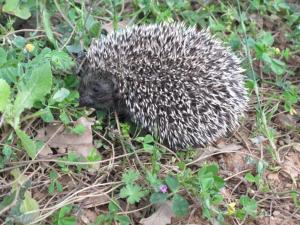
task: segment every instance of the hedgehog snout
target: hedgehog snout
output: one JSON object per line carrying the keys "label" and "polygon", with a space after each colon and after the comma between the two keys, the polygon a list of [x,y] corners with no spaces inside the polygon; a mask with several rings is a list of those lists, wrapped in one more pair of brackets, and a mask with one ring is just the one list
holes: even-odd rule
{"label": "hedgehog snout", "polygon": [[83,94],[84,95],[80,95],[79,101],[79,105],[82,107],[86,106],[89,107],[93,106],[94,102],[91,96]]}

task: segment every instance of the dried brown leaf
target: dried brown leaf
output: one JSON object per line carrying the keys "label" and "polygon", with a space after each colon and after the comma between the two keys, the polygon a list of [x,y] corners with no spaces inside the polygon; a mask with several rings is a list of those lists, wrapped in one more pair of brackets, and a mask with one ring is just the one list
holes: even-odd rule
{"label": "dried brown leaf", "polygon": [[[72,151],[86,158],[94,148],[93,143],[92,128],[90,127],[94,124],[94,120],[87,119],[81,116],[73,125],[83,125],[85,128],[84,134],[80,135],[73,133],[69,130],[64,128],[62,124],[56,123],[50,124],[47,126],[38,130],[38,134],[36,138],[46,143],[43,149],[41,149],[39,153],[39,157],[44,157],[50,153],[49,148],[58,148],[60,153],[64,153],[67,152]],[[93,169],[98,169],[99,165],[93,163]]]}
{"label": "dried brown leaf", "polygon": [[141,219],[140,223],[144,225],[166,225],[171,223],[171,218],[175,216],[172,211],[171,207],[171,203],[172,202],[168,201],[167,202],[160,204],[157,209],[155,213],[153,213],[150,217],[142,219]]}
{"label": "dried brown leaf", "polygon": [[282,166],[282,170],[288,174],[291,178],[295,186],[296,185],[297,185],[296,179],[300,176],[300,157],[299,153],[290,152],[287,156],[286,156]]}

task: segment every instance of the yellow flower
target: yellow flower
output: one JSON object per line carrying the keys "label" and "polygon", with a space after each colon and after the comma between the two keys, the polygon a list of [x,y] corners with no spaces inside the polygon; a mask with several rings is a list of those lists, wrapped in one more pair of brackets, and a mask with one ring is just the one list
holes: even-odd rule
{"label": "yellow flower", "polygon": [[234,214],[236,210],[235,205],[236,207],[236,203],[234,202],[230,203],[227,205],[227,214],[229,215],[233,215]]}
{"label": "yellow flower", "polygon": [[25,48],[28,52],[32,52],[34,50],[35,46],[33,44],[29,43],[27,44],[26,44]]}
{"label": "yellow flower", "polygon": [[289,113],[292,115],[296,115],[297,113],[297,111],[293,108],[291,108]]}
{"label": "yellow flower", "polygon": [[275,48],[275,54],[278,55],[280,54],[280,49],[279,48]]}

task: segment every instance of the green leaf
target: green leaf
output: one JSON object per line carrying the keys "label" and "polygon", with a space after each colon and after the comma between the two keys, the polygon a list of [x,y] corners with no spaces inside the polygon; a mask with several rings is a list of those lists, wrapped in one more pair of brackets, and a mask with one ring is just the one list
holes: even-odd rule
{"label": "green leaf", "polygon": [[[28,220],[32,221],[38,217],[39,216],[39,212],[36,212],[30,213],[30,211],[34,211],[39,209],[39,205],[37,201],[31,197],[30,192],[26,191],[25,193],[25,197],[21,204],[20,208],[20,212],[26,216],[27,218],[26,218],[27,222]],[[28,219],[29,216],[31,218],[29,219]],[[27,224],[29,224],[28,222]]]}
{"label": "green leaf", "polygon": [[28,5],[25,4],[27,3],[19,0],[7,0],[3,7],[3,11],[10,14],[14,15],[21,18],[25,20],[29,18],[31,15]]}
{"label": "green leaf", "polygon": [[111,200],[109,203],[108,207],[109,209],[110,214],[111,213],[115,213],[119,212],[119,208],[117,204],[113,201]]}
{"label": "green leaf", "polygon": [[32,74],[29,81],[25,82],[21,85],[20,84],[19,90],[14,103],[13,109],[15,116],[15,120],[14,127],[16,128],[17,127],[19,122],[19,118],[22,112],[27,108],[27,109],[31,108],[36,101],[41,100],[45,97],[44,96],[50,92],[52,84],[52,75],[51,68],[49,62],[42,65],[37,68],[33,69]]}
{"label": "green leaf", "polygon": [[66,112],[64,110],[60,115],[59,117],[62,122],[66,125],[70,123],[71,122]]}
{"label": "green leaf", "polygon": [[47,54],[46,55],[47,58],[48,56],[51,61],[51,65],[53,65],[55,69],[60,70],[64,70],[64,71],[69,69],[75,65],[75,64],[70,56],[66,53],[62,51],[54,50]]}
{"label": "green leaf", "polygon": [[16,195],[16,191],[14,191],[8,195],[4,196],[3,200],[0,202],[0,211],[10,205],[14,200]]}
{"label": "green leaf", "polygon": [[68,205],[63,207],[62,207],[59,212],[59,218],[61,218],[65,217],[65,215],[70,213],[72,210],[72,206]]}
{"label": "green leaf", "polygon": [[37,150],[35,142],[23,131],[19,129],[17,129],[15,130],[18,137],[20,138],[22,145],[26,151],[29,156],[33,159],[34,159],[37,153]]}
{"label": "green leaf", "polygon": [[4,112],[8,105],[9,103],[10,105],[10,99],[11,91],[10,87],[5,80],[1,79],[0,80],[0,112]]}
{"label": "green leaf", "polygon": [[6,51],[2,48],[0,46],[0,67],[4,64],[6,63],[7,59],[7,55]]}
{"label": "green leaf", "polygon": [[85,25],[87,29],[91,35],[93,37],[97,37],[99,36],[100,28],[100,23],[96,22],[98,21],[94,19],[92,15],[89,15],[86,20],[86,21]]}
{"label": "green leaf", "polygon": [[177,194],[175,194],[172,199],[172,211],[178,216],[184,216],[188,214],[188,208],[189,204],[186,199],[181,196]]}
{"label": "green leaf", "polygon": [[82,124],[77,124],[73,129],[72,127],[71,132],[77,134],[78,135],[82,135],[85,131],[86,129],[84,125]]}
{"label": "green leaf", "polygon": [[130,204],[138,203],[141,199],[143,197],[147,194],[147,192],[142,190],[141,186],[135,185],[130,184],[124,187],[120,190],[120,197],[123,198],[127,198],[127,202]]}
{"label": "green leaf", "polygon": [[76,218],[73,216],[65,216],[71,212],[72,208],[71,206],[64,206],[64,207],[60,209],[58,216],[58,218],[56,222],[58,222],[55,224],[62,225],[76,225]]}
{"label": "green leaf", "polygon": [[116,215],[116,219],[120,224],[121,225],[130,225],[131,223],[129,217],[125,215]]}
{"label": "green leaf", "polygon": [[55,187],[55,183],[56,182],[52,181],[49,186],[48,189],[48,193],[52,195],[53,193],[54,195]]}
{"label": "green leaf", "polygon": [[69,90],[65,88],[62,88],[60,89],[53,95],[52,100],[55,102],[61,102],[66,98],[69,96],[70,92]]}
{"label": "green leaf", "polygon": [[257,180],[255,178],[251,173],[247,173],[245,176],[245,178],[248,182],[253,183]]}
{"label": "green leaf", "polygon": [[173,192],[179,191],[178,190],[180,186],[180,185],[176,177],[172,176],[169,175],[168,177],[167,175],[166,182],[168,186],[171,190]]}
{"label": "green leaf", "polygon": [[8,84],[15,83],[17,82],[18,72],[17,68],[13,67],[3,67],[5,68],[0,68],[0,79],[4,79]]}
{"label": "green leaf", "polygon": [[147,134],[144,138],[143,142],[147,144],[153,143],[154,141],[154,139],[152,135]]}
{"label": "green leaf", "polygon": [[96,149],[96,148],[93,147],[89,152],[87,157],[86,157],[89,162],[98,161],[102,159],[102,157]]}
{"label": "green leaf", "polygon": [[281,75],[285,73],[286,71],[286,67],[285,63],[281,61],[276,59],[272,59],[271,66],[272,71],[276,74]]}
{"label": "green leaf", "polygon": [[203,177],[207,177],[208,175],[211,176],[216,176],[218,173],[219,169],[218,165],[214,164],[210,165],[207,165],[201,168],[202,169],[198,172],[198,176],[199,178]]}
{"label": "green leaf", "polygon": [[4,145],[3,149],[2,150],[2,154],[4,155],[4,159],[7,160],[10,158],[13,152],[12,148],[8,145]]}
{"label": "green leaf", "polygon": [[248,214],[252,216],[255,216],[257,213],[257,204],[255,200],[256,199],[252,199],[247,196],[244,195],[240,197],[240,203],[243,207],[243,210]]}
{"label": "green leaf", "polygon": [[49,123],[53,121],[54,119],[54,117],[49,107],[47,107],[41,111],[44,113],[41,115],[41,117],[45,122]]}
{"label": "green leaf", "polygon": [[16,47],[21,49],[24,48],[24,47],[26,43],[26,41],[24,37],[20,36],[16,36],[14,40],[13,39],[13,43]]}
{"label": "green leaf", "polygon": [[53,32],[51,28],[51,23],[50,18],[46,5],[46,1],[40,1],[40,7],[42,11],[42,21],[46,35],[49,40],[53,45],[53,46],[57,48],[58,47],[57,44],[56,40],[55,40]]}
{"label": "green leaf", "polygon": [[127,184],[133,184],[140,176],[139,172],[132,169],[127,170],[124,174],[123,172],[122,178],[122,181]]}
{"label": "green leaf", "polygon": [[259,39],[258,39],[260,43],[262,43],[267,46],[272,46],[272,45],[274,41],[274,39],[271,32],[264,32],[264,31],[259,35]]}
{"label": "green leaf", "polygon": [[61,183],[57,181],[55,182],[57,189],[57,190],[59,193],[63,191],[63,187]]}
{"label": "green leaf", "polygon": [[162,183],[162,181],[158,179],[157,175],[154,173],[149,172],[151,171],[147,171],[146,174],[146,178],[150,184],[154,189],[159,190],[159,188]]}
{"label": "green leaf", "polygon": [[168,196],[168,194],[167,193],[163,193],[155,192],[157,193],[153,193],[150,197],[150,202],[153,204],[155,204],[166,201]]}

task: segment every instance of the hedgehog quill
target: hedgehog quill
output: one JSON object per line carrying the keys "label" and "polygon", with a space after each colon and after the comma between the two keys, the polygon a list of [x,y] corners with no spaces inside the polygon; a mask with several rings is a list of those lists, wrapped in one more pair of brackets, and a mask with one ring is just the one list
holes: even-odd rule
{"label": "hedgehog quill", "polygon": [[240,61],[230,50],[204,30],[198,31],[193,27],[187,27],[182,24],[172,23],[174,24],[147,25],[136,26],[112,33],[93,42],[88,50],[86,63],[87,71],[81,79],[79,90],[80,94],[80,104],[98,109],[110,109],[118,111],[125,111],[133,121],[145,128],[158,137],[161,142],[167,143],[169,147],[176,149],[185,148],[189,146],[204,146],[212,143],[238,127],[240,118],[244,115],[247,104],[247,92],[244,86],[244,71],[240,65]]}

